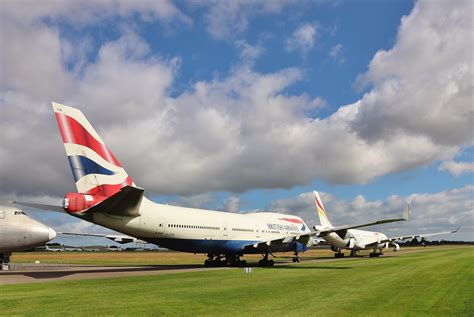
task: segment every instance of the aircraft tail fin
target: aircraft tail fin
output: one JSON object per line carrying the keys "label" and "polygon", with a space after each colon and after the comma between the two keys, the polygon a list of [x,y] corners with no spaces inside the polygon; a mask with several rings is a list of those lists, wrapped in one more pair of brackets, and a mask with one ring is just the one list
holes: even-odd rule
{"label": "aircraft tail fin", "polygon": [[80,110],[78,109],[53,102],[52,105],[66,151],[78,193],[89,195],[97,195],[108,197],[116,193],[122,188],[126,186],[135,186],[132,180],[113,154],[104,143],[98,134]]}
{"label": "aircraft tail fin", "polygon": [[313,191],[314,196],[316,205],[317,212],[320,220],[321,225],[325,227],[333,227],[327,216],[326,211],[320,197],[318,192],[317,191]]}

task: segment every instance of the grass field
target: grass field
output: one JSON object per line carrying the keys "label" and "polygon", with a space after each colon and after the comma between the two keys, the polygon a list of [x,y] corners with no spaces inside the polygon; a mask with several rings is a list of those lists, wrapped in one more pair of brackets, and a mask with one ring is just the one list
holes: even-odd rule
{"label": "grass field", "polygon": [[450,248],[437,248],[415,252],[399,253],[393,257],[347,259],[328,262],[324,261],[268,268],[255,268],[252,274],[244,274],[242,269],[237,269],[149,276],[1,286],[0,301],[1,315],[173,315],[227,316],[234,315],[257,316],[363,316],[371,315],[384,316],[474,316],[474,286],[474,247],[454,247]]}

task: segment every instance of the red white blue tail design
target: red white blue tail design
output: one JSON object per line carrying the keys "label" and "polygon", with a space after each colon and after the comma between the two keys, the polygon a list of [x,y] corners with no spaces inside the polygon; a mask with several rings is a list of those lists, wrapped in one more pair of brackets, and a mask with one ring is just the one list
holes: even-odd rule
{"label": "red white blue tail design", "polygon": [[95,195],[107,197],[111,196],[125,186],[130,185],[134,185],[131,179],[113,154],[107,147],[89,122],[80,110],[56,103],[52,103],[56,118],[72,171],[78,193],[89,195]]}

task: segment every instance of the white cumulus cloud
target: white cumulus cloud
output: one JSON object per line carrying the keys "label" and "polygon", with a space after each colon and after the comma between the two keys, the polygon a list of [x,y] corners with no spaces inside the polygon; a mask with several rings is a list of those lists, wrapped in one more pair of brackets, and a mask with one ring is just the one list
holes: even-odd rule
{"label": "white cumulus cloud", "polygon": [[[256,72],[248,62],[235,67],[226,75],[193,83],[181,94],[172,97],[170,91],[182,60],[173,56],[166,58],[152,52],[148,43],[131,29],[123,29],[120,38],[100,44],[94,61],[84,61],[79,68],[68,68],[64,62],[70,57],[73,39],[61,37],[57,24],[45,24],[38,18],[19,24],[12,13],[2,20],[2,76],[0,80],[0,123],[2,127],[0,154],[1,193],[15,195],[61,195],[74,189],[68,165],[49,103],[54,101],[80,107],[138,185],[158,194],[194,194],[215,191],[240,192],[257,188],[288,188],[321,179],[335,184],[367,183],[380,176],[429,164],[437,160],[450,160],[456,153],[472,143],[472,47],[468,41],[472,28],[471,1],[451,3],[418,1],[412,12],[402,20],[394,46],[390,50],[377,52],[361,80],[370,87],[360,100],[340,108],[329,117],[317,118],[320,107],[325,103],[321,97],[288,92],[291,86],[304,79],[304,70],[292,67],[266,73]],[[85,44],[79,51],[88,51]],[[255,50],[250,56],[259,56]]]}
{"label": "white cumulus cloud", "polygon": [[[405,203],[410,203],[410,213],[408,221],[370,227],[364,229],[384,232],[389,236],[394,236],[454,230],[461,224],[462,228],[456,235],[442,235],[433,237],[434,240],[442,239],[465,240],[473,241],[474,237],[474,204],[474,185],[468,185],[464,187],[435,193],[417,193],[406,196],[393,195],[381,200],[367,200],[363,195],[358,195],[351,201],[344,200],[327,193],[319,193],[331,222],[335,226],[340,225],[365,223],[377,220],[402,216]],[[312,226],[320,223],[316,213],[315,202],[311,192],[301,194],[295,197],[275,201],[269,204],[266,209],[297,215],[303,218],[308,225]]]}
{"label": "white cumulus cloud", "polygon": [[300,51],[305,56],[314,46],[316,42],[318,35],[317,25],[310,23],[305,23],[297,28],[293,33],[291,37],[287,39],[286,44],[286,49],[289,51]]}
{"label": "white cumulus cloud", "polygon": [[329,56],[338,63],[341,64],[345,62],[345,60],[343,52],[343,45],[341,44],[337,44],[331,48],[329,52]]}
{"label": "white cumulus cloud", "polygon": [[458,176],[465,173],[470,173],[474,172],[474,163],[470,162],[465,162],[445,161],[447,162],[443,162],[440,166],[439,169],[443,171],[447,171],[453,175]]}

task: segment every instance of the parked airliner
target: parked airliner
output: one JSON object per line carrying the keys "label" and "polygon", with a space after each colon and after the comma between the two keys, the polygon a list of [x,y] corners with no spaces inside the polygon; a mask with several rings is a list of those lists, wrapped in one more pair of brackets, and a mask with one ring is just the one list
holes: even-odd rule
{"label": "parked airliner", "polygon": [[[222,265],[246,265],[245,261],[239,258],[245,254],[262,254],[263,258],[259,262],[259,266],[272,266],[275,262],[267,257],[276,252],[294,252],[293,262],[299,262],[298,254],[306,249],[314,243],[312,237],[316,235],[299,216],[265,212],[238,214],[180,207],[155,203],[144,197],[144,189],[137,187],[125,170],[80,110],[56,103],[52,104],[78,193],[66,193],[62,206],[52,206],[28,203],[19,203],[25,205],[44,209],[65,211],[71,215],[156,245],[179,251],[207,254],[206,266]],[[380,223],[378,222],[347,227],[347,229]],[[388,222],[404,220],[396,218],[383,221]]]}
{"label": "parked airliner", "polygon": [[[347,249],[351,251],[350,255],[355,256],[359,250],[374,250],[368,255],[371,257],[377,257],[383,254],[382,250],[390,246],[394,246],[394,251],[399,251],[400,247],[395,241],[418,238],[423,239],[430,236],[452,233],[457,232],[460,227],[453,231],[449,231],[423,234],[419,234],[395,237],[388,237],[384,234],[380,232],[353,229],[356,227],[348,228],[345,226],[334,227],[329,220],[325,209],[318,192],[314,191],[314,195],[317,213],[320,220],[320,225],[313,228],[319,233],[318,236],[324,239],[331,245],[331,249],[335,252],[335,257],[344,257],[343,249]],[[408,220],[409,205],[406,205],[403,218]]]}
{"label": "parked airliner", "polygon": [[56,232],[51,228],[46,225],[35,220],[27,216],[23,211],[16,208],[5,206],[0,206],[0,263],[6,263],[10,262],[10,256],[13,251],[21,251],[43,245],[56,237]]}

